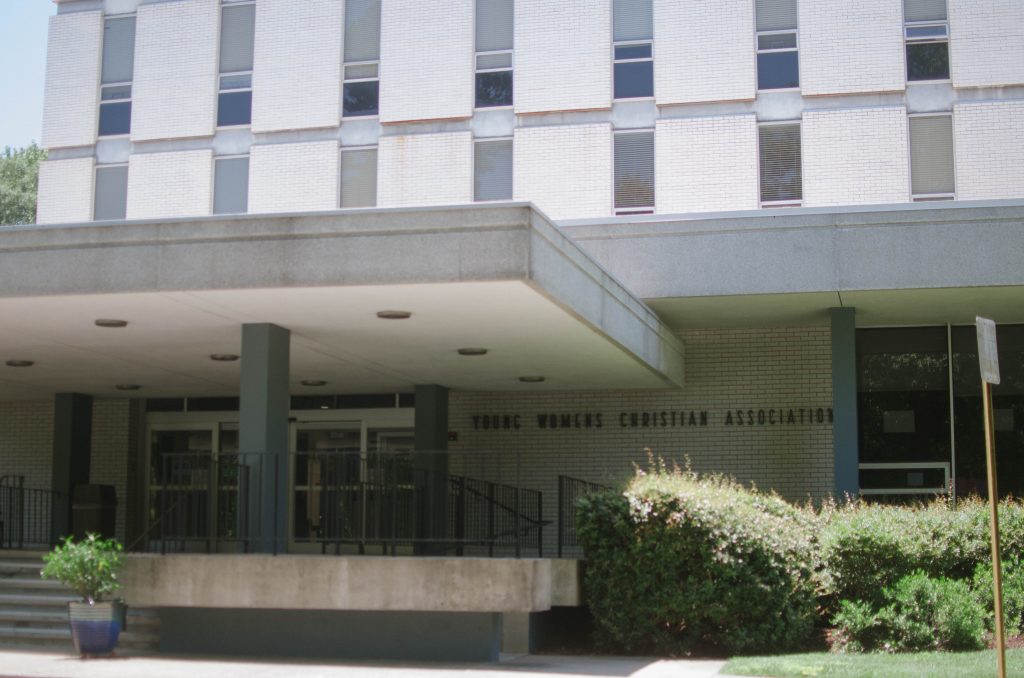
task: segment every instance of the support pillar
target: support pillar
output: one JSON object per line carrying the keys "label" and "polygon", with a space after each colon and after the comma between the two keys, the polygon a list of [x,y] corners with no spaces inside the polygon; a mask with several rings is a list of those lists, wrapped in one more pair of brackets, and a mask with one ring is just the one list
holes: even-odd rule
{"label": "support pillar", "polygon": [[857,403],[855,308],[830,308],[831,327],[832,369],[835,490],[836,496],[841,499],[846,495],[857,496],[859,491],[859,457]]}
{"label": "support pillar", "polygon": [[241,359],[239,440],[241,454],[240,469],[247,469],[249,481],[249,532],[253,550],[268,553],[285,552],[287,544],[289,434],[289,418],[290,331],[272,324],[245,324],[242,328],[242,355]]}
{"label": "support pillar", "polygon": [[76,485],[89,483],[91,461],[92,413],[93,400],[91,396],[72,393],[57,393],[54,402],[52,464],[52,477],[51,488],[54,492],[51,509],[51,540],[55,542],[71,533],[71,498]]}
{"label": "support pillar", "polygon": [[415,552],[425,555],[443,555],[445,551],[444,539],[459,536],[446,534],[448,523],[448,459],[447,455],[448,409],[448,388],[437,385],[416,385],[415,390],[415,424],[414,441],[417,454],[414,467],[419,478],[417,482],[421,498],[418,522],[418,538],[425,540],[416,546]]}

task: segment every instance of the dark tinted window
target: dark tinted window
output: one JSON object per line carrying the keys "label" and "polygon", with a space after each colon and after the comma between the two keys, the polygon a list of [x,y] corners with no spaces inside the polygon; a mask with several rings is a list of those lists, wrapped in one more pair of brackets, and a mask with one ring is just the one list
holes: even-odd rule
{"label": "dark tinted window", "polygon": [[644,44],[640,45],[624,45],[615,47],[615,59],[639,59],[652,57],[652,46],[649,44]]}
{"label": "dark tinted window", "polygon": [[217,126],[249,125],[251,121],[251,107],[252,95],[251,91],[238,91],[234,92],[226,92],[219,94]]}
{"label": "dark tinted window", "polygon": [[366,116],[378,114],[379,89],[379,81],[344,83],[343,100],[343,116]]}
{"label": "dark tinted window", "polygon": [[513,102],[513,71],[503,71],[476,73],[476,107],[510,106]]}
{"label": "dark tinted window", "polygon": [[798,52],[794,51],[782,52],[761,53],[757,55],[758,75],[758,88],[764,90],[771,89],[794,88],[799,87]]}
{"label": "dark tinted window", "polygon": [[614,95],[616,99],[625,98],[648,97],[653,96],[653,62],[649,61],[618,63],[614,64]]}
{"label": "dark tinted window", "polygon": [[948,43],[941,42],[939,43],[931,43],[911,44],[907,45],[907,79],[911,81],[920,80],[942,80],[949,79],[949,68]]}
{"label": "dark tinted window", "polygon": [[98,132],[99,136],[121,135],[130,133],[130,126],[132,105],[130,101],[125,102],[105,103],[100,106],[99,124],[99,128]]}

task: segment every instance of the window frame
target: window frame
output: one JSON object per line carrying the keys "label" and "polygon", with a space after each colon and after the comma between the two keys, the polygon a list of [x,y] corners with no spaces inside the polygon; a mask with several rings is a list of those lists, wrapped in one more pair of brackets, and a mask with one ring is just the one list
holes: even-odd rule
{"label": "window frame", "polygon": [[[755,68],[756,92],[800,92],[800,38],[798,28],[774,30],[755,31]],[[769,54],[784,53],[791,52],[796,53],[796,75],[797,85],[793,87],[763,88],[760,81],[760,54]],[[785,35],[793,34],[794,42],[794,47],[761,49],[761,38],[766,36]]]}
{"label": "window frame", "polygon": [[[225,72],[221,70],[220,63],[223,56],[221,52],[222,48],[220,41],[220,35],[218,34],[218,91],[215,129],[237,129],[251,127],[252,121],[252,82],[254,69]],[[220,125],[221,103],[221,95],[234,93],[249,92],[249,122]],[[226,7],[244,6],[249,5],[255,7],[255,0],[221,0],[221,21],[223,21],[223,12]],[[225,78],[242,77],[248,77],[248,86],[225,88],[223,82]]]}
{"label": "window frame", "polygon": [[913,113],[907,115],[907,138],[908,178],[908,190],[911,201],[915,203],[924,202],[945,202],[957,200],[956,163],[956,153],[955,136],[952,140],[951,146],[953,154],[952,163],[952,169],[954,181],[954,191],[949,193],[939,193],[915,194],[913,188],[913,150],[911,142],[911,120],[917,118],[927,118],[948,117],[950,121],[951,133],[955,135],[955,129],[952,111],[941,111],[937,112]]}
{"label": "window frame", "polygon": [[[133,107],[133,91],[134,71],[132,80],[112,83],[102,83],[102,70],[99,88],[99,96],[97,104],[96,137],[103,140],[129,138],[131,133],[131,119]],[[128,103],[128,128],[125,132],[114,134],[104,134],[100,133],[103,116],[103,109],[110,106]],[[103,94],[106,89],[127,87],[129,89],[128,96],[124,98],[104,100]],[[133,18],[136,22],[136,32],[137,30],[137,14],[133,12],[104,15],[104,29],[107,21]],[[102,69],[103,51],[104,46],[101,42],[101,69]]]}
{"label": "window frame", "polygon": [[[213,216],[233,216],[249,214],[249,192],[248,187],[251,176],[251,155],[249,152],[214,156],[211,177],[212,189],[210,193],[210,214]],[[246,159],[250,162],[247,167],[246,188],[247,186],[246,197],[245,211],[241,212],[217,212],[216,208],[217,186],[216,182],[217,172],[217,163],[220,161],[242,159]]]}
{"label": "window frame", "polygon": [[[375,60],[369,60],[343,63],[342,67],[341,118],[356,119],[370,119],[379,117],[380,107],[380,92],[379,88],[380,76],[380,59]],[[363,114],[346,114],[345,109],[345,86],[349,84],[356,84],[376,81],[378,87],[377,90],[377,99],[376,112]],[[360,66],[374,66],[376,70],[376,75],[368,77],[358,77],[348,78],[347,73],[349,67],[358,67]]]}
{"label": "window frame", "polygon": [[[943,20],[929,20],[905,22],[903,31],[904,39],[905,79],[908,84],[950,83],[952,70],[949,31],[948,10],[947,18]],[[923,44],[941,44],[946,46],[946,68],[947,72],[945,78],[910,79],[910,67],[909,50],[912,45],[921,45]],[[928,28],[931,27],[938,27],[942,28],[944,35],[940,36],[919,36],[913,37],[909,35],[910,31],[917,28]]]}
{"label": "window frame", "polygon": [[[656,99],[656,86],[654,74],[655,49],[654,38],[645,40],[635,40],[613,41],[611,45],[612,80],[612,102],[629,101],[647,101]],[[651,94],[637,97],[615,97],[616,84],[615,69],[616,64],[639,63],[644,63],[649,61],[651,70]],[[649,46],[651,53],[649,57],[633,58],[617,58],[616,52],[619,47],[633,47],[636,46]]]}
{"label": "window frame", "polygon": [[[374,209],[379,207],[379,183],[378,179],[379,173],[379,144],[362,144],[353,146],[339,146],[338,153],[338,170],[337,193],[336,203],[339,209]],[[374,204],[365,206],[347,206],[342,205],[343,190],[344,159],[344,154],[349,152],[366,151],[372,150],[376,152],[376,165],[378,169],[378,174],[374,176]]]}
{"label": "window frame", "polygon": [[[92,200],[91,221],[104,223],[116,221],[122,221],[127,220],[128,192],[128,184],[129,178],[128,174],[129,164],[126,160],[126,162],[95,164],[93,168],[93,181]],[[120,168],[123,167],[126,169],[125,178],[125,216],[119,218],[111,218],[97,219],[96,215],[97,201],[98,174],[101,170],[108,169]]]}
{"label": "window frame", "polygon": [[[632,216],[653,215],[657,213],[657,168],[656,163],[657,141],[657,132],[655,127],[613,130],[611,137],[612,153],[611,173],[612,183],[611,208],[613,216]],[[652,167],[651,186],[652,202],[651,206],[633,207],[624,207],[620,208],[616,206],[616,168],[615,140],[618,135],[651,134],[652,140],[652,155],[651,159]]]}
{"label": "window frame", "polygon": [[[471,171],[471,183],[473,187],[473,204],[490,204],[513,201],[515,197],[515,145],[514,136],[508,135],[509,136],[473,138],[474,160]],[[495,142],[510,142],[512,150],[512,184],[509,198],[505,199],[491,200],[477,200],[476,195],[476,181],[477,175],[476,150],[476,144],[494,143]]]}
{"label": "window frame", "polygon": [[[505,110],[514,108],[515,76],[514,77],[515,61],[514,48],[508,49],[484,51],[475,52],[474,59],[474,110]],[[478,76],[483,73],[499,73],[501,72],[507,72],[511,74],[512,80],[512,100],[507,104],[501,104],[490,106],[483,106],[479,105],[479,99]],[[480,57],[494,56],[494,55],[508,54],[510,65],[506,66],[491,68],[480,68]]]}
{"label": "window frame", "polygon": [[[761,122],[757,123],[758,131],[757,158],[757,180],[759,208],[763,209],[803,207],[804,197],[803,147],[803,127],[801,119],[792,120]],[[760,129],[764,127],[770,127],[793,126],[794,124],[799,128],[800,152],[800,198],[796,200],[788,200],[766,201],[762,199],[762,174],[761,167],[762,163],[760,133]]]}

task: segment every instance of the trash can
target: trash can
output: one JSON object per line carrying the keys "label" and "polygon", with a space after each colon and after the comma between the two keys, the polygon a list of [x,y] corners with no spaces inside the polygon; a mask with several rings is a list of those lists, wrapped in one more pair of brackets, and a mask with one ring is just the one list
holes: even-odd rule
{"label": "trash can", "polygon": [[76,541],[84,538],[87,533],[95,533],[105,538],[114,538],[115,532],[117,499],[115,487],[110,485],[86,484],[80,484],[75,486],[72,497],[72,532]]}

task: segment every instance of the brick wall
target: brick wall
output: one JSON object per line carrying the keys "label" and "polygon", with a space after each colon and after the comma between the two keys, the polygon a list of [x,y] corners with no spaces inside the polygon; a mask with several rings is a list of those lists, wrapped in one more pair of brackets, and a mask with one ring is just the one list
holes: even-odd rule
{"label": "brick wall", "polygon": [[909,181],[908,132],[906,109],[901,106],[804,112],[802,125],[803,201],[804,206],[824,206],[907,202],[910,196]]}
{"label": "brick wall", "polygon": [[211,213],[212,197],[212,150],[197,150],[161,153],[131,154],[129,161],[126,219],[168,218],[207,215]]}
{"label": "brick wall", "polygon": [[590,0],[515,0],[515,113],[601,109],[610,107],[612,94],[611,47],[611,2],[594,2]]}
{"label": "brick wall", "polygon": [[758,133],[754,114],[665,120],[659,120],[656,129],[655,153],[656,157],[656,194],[657,212],[663,214],[725,210],[756,209],[759,204],[757,155]]}
{"label": "brick wall", "polygon": [[1024,100],[1003,102],[981,102],[954,106],[954,130],[957,197],[963,200],[1016,198],[1024,197]]}
{"label": "brick wall", "polygon": [[137,24],[131,137],[133,141],[208,136],[214,134],[218,84],[219,52],[219,19],[220,3],[216,0],[180,0],[173,2],[140,5],[137,14]]}
{"label": "brick wall", "polygon": [[799,2],[799,55],[801,92],[806,95],[814,95],[904,90],[906,82],[905,75],[902,0],[806,0]]}
{"label": "brick wall", "polygon": [[447,0],[441,3],[424,2],[420,0],[388,0],[382,3],[380,109],[380,121],[386,122],[470,117],[474,106],[474,0]]}
{"label": "brick wall", "polygon": [[754,99],[756,90],[756,73],[754,56],[754,4],[748,0],[701,0],[697,2],[679,2],[675,0],[654,0],[655,60],[655,94],[659,105],[711,101],[745,100]]}
{"label": "brick wall", "polygon": [[61,160],[48,160],[40,163],[37,202],[37,223],[44,224],[84,222],[92,220],[92,213],[94,182],[94,157]]}
{"label": "brick wall", "polygon": [[253,85],[252,130],[257,132],[337,126],[340,116],[343,11],[341,0],[260,0],[256,5],[256,19]]}
{"label": "brick wall", "polygon": [[386,136],[380,138],[378,150],[378,206],[385,207],[471,203],[473,199],[473,141],[471,132]]}
{"label": "brick wall", "polygon": [[[458,441],[449,446],[454,450],[517,451],[521,456],[520,485],[543,491],[545,519],[554,520],[557,514],[557,475],[564,474],[600,483],[612,483],[631,474],[633,462],[645,462],[645,446],[664,459],[690,463],[697,472],[722,472],[766,490],[773,489],[789,500],[826,497],[833,491],[834,479],[832,428],[825,410],[832,405],[830,333],[826,327],[743,330],[701,330],[682,333],[688,353],[685,388],[671,391],[494,393],[453,392],[450,397],[449,429],[458,432]],[[574,427],[548,430],[538,428],[537,414],[602,414],[602,428]],[[473,415],[520,415],[520,430],[474,430]],[[696,426],[642,426],[644,413],[657,413],[658,422],[664,410],[670,423],[672,413],[695,413]],[[792,408],[796,424],[770,424],[768,418],[782,409],[787,417]],[[558,534],[553,525],[545,532],[545,543],[555,545]],[[700,412],[707,412],[707,426],[700,426]],[[726,412],[733,412],[733,424],[725,424]],[[816,421],[818,407],[823,409],[823,424]],[[739,425],[736,410],[743,410],[743,425]],[[814,412],[815,423],[807,423],[809,409]],[[633,412],[638,415],[637,426],[630,425]],[[746,423],[751,410],[755,424]],[[758,423],[762,409],[765,423]],[[799,423],[803,407],[804,424]],[[627,426],[621,426],[623,413]]]}
{"label": "brick wall", "polygon": [[45,401],[0,402],[0,475],[25,475],[25,488],[50,490],[52,481],[53,419],[53,400]]}
{"label": "brick wall", "polygon": [[514,199],[532,201],[551,218],[558,219],[608,216],[612,210],[612,168],[613,158],[611,126],[607,124],[584,124],[560,126],[517,128],[514,134]]}
{"label": "brick wall", "polygon": [[[95,143],[97,133],[99,88],[104,24],[102,11],[58,15],[50,18],[41,143],[44,148],[83,146]],[[6,105],[16,105],[16,93],[7,91]]]}
{"label": "brick wall", "polygon": [[336,141],[263,145],[252,147],[250,153],[249,197],[249,212],[254,213],[305,211],[334,209],[338,207],[339,175],[339,148]]}
{"label": "brick wall", "polygon": [[957,87],[989,87],[1024,83],[1024,4],[1019,0],[988,0],[981,2],[974,0],[947,0],[951,42],[950,68],[953,84]]}

